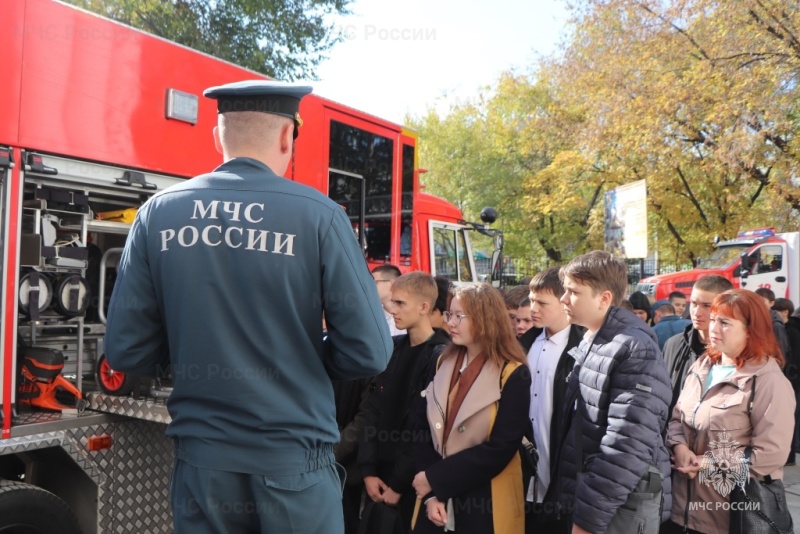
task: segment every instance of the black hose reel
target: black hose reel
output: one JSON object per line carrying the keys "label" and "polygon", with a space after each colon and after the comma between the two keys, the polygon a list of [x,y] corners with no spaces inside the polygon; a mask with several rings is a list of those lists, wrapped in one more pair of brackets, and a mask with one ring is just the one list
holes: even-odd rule
{"label": "black hose reel", "polygon": [[20,312],[32,320],[40,320],[42,313],[51,306],[59,314],[65,317],[74,317],[84,315],[91,301],[91,291],[88,281],[83,277],[76,273],[46,274],[32,269],[20,278],[18,303]]}

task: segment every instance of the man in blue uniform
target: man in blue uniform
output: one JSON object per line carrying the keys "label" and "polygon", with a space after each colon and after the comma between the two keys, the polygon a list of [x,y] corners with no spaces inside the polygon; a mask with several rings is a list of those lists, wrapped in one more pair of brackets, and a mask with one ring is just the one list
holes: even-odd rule
{"label": "man in blue uniform", "polygon": [[[176,534],[222,532],[343,533],[340,481],[335,469],[333,446],[339,439],[331,379],[349,380],[374,375],[385,369],[393,347],[375,286],[343,209],[315,189],[281,178],[291,160],[293,143],[299,129],[298,103],[312,88],[256,80],[207,89],[204,95],[218,100],[219,120],[213,136],[225,162],[211,173],[194,178],[156,195],[139,210],[123,254],[109,312],[105,348],[112,368],[136,375],[154,376],[170,367],[174,389],[167,405],[173,421],[166,431],[175,441],[175,460],[171,496]],[[323,343],[322,314],[327,320],[328,336]]]}

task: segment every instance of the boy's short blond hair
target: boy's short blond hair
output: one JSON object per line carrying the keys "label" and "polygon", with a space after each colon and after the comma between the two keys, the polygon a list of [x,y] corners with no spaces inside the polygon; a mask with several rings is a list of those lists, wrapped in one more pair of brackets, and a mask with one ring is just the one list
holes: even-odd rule
{"label": "boy's short blond hair", "polygon": [[416,271],[405,274],[394,280],[392,287],[392,291],[404,291],[419,298],[428,303],[432,310],[439,294],[438,287],[433,277],[426,273],[420,271]]}

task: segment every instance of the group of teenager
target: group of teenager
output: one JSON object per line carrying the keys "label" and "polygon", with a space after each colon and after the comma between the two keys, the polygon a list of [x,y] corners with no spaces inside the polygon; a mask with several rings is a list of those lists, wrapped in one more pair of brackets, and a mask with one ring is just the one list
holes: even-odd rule
{"label": "group of teenager", "polygon": [[786,360],[774,334],[770,311],[762,298],[715,274],[698,279],[689,296],[689,323],[660,347],[652,328],[626,307],[627,268],[624,262],[600,250],[534,275],[517,310],[510,309],[501,291],[487,284],[454,286],[419,271],[402,275],[394,266],[382,266],[372,272],[388,318],[398,331],[388,368],[372,380],[335,384],[342,440],[336,458],[347,466],[350,479],[344,498],[346,532],[569,533],[729,533],[730,507],[715,505],[729,501],[734,470],[721,467],[749,447],[749,476],[781,481],[794,433],[795,395],[783,369]]}
{"label": "group of teenager", "polygon": [[[299,104],[312,87],[248,80],[206,89],[204,95],[217,101],[218,119],[212,135],[224,161],[217,169],[155,195],[139,209],[119,264],[105,335],[105,352],[113,369],[136,376],[159,377],[172,370],[173,391],[167,405],[172,419],[166,434],[176,442],[170,494],[175,534],[232,532],[341,533],[340,492],[348,532],[356,532],[387,509],[373,532],[516,534],[527,532],[656,533],[659,529],[710,534],[728,532],[730,510],[712,505],[729,499],[733,461],[750,448],[749,475],[781,481],[794,427],[795,395],[781,369],[784,359],[775,336],[777,325],[762,298],[717,276],[702,277],[691,290],[691,326],[665,342],[663,356],[651,327],[622,306],[627,290],[627,265],[605,252],[592,252],[534,277],[529,287],[531,330],[518,321],[512,327],[502,294],[486,283],[458,286],[443,295],[428,274],[376,269],[371,280],[345,211],[322,193],[284,178],[300,128]],[[196,230],[197,215],[206,220],[202,240],[166,248],[163,237],[178,228]],[[244,223],[252,242],[246,247],[227,238]],[[252,236],[284,236],[270,253]],[[224,241],[209,241],[207,230],[227,228]],[[333,454],[349,473],[343,491]],[[331,378],[336,396],[337,430],[331,408]],[[328,327],[324,339],[319,334],[323,313]]]}

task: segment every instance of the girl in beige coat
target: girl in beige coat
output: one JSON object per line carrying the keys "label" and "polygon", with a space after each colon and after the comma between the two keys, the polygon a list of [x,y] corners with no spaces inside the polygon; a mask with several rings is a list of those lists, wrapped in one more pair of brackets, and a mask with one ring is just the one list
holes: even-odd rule
{"label": "girl in beige coat", "polygon": [[[763,479],[767,475],[782,480],[784,463],[789,453],[794,425],[795,401],[791,385],[781,371],[783,360],[773,332],[769,311],[761,298],[749,290],[735,289],[719,294],[712,304],[709,334],[710,346],[706,352],[690,369],[668,428],[667,443],[673,454],[673,502],[671,520],[675,524],[703,534],[728,534],[730,518],[730,493],[736,483],[744,483],[749,472],[743,452],[747,446],[753,447],[749,475]],[[755,395],[751,396],[754,376],[758,378]]]}
{"label": "girl in beige coat", "polygon": [[413,482],[419,501],[412,525],[414,534],[431,534],[449,532],[459,534],[524,534],[525,526],[521,462],[519,452],[523,435],[531,433],[529,417],[531,378],[524,354],[508,321],[503,300],[498,290],[484,283],[457,287],[446,316],[453,342],[444,350],[434,377],[424,393],[426,403],[419,408],[419,426],[430,428],[415,440],[415,462],[420,470]]}

